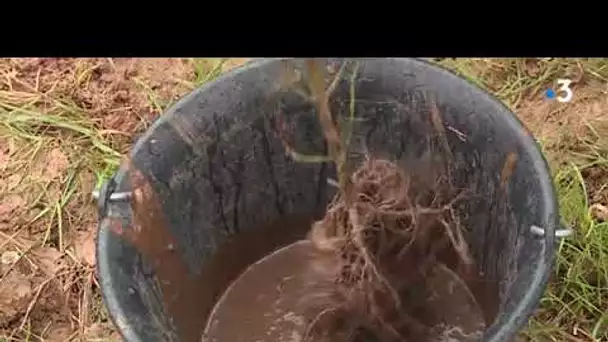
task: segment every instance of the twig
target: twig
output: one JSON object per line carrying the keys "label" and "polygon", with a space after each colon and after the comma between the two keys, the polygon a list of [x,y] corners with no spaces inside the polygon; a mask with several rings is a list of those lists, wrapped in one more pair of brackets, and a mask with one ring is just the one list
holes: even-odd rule
{"label": "twig", "polygon": [[345,143],[347,150],[350,145],[354,129],[355,115],[355,106],[356,102],[355,91],[355,79],[356,79],[359,66],[358,61],[355,65],[354,70],[350,78],[349,101],[349,122],[347,134],[347,138],[345,139]]}
{"label": "twig", "polygon": [[343,62],[339,69],[334,78],[330,84],[325,93],[325,97],[329,99],[334,92],[340,80],[345,69],[345,67],[347,63]]}
{"label": "twig", "polygon": [[316,103],[318,117],[326,139],[328,144],[329,155],[335,163],[338,175],[338,181],[340,185],[340,189],[344,190],[347,180],[345,173],[345,165],[346,159],[339,132],[334,124],[332,116],[330,111],[326,89],[325,90],[324,70],[318,60],[314,59],[308,59],[306,64],[309,75],[309,86],[312,97]]}
{"label": "twig", "polygon": [[31,311],[37,302],[40,295],[42,291],[46,286],[50,282],[55,279],[56,275],[53,275],[53,276],[49,278],[39,285],[36,293],[33,298],[30,302],[27,308],[21,324],[18,330],[22,330],[27,322],[29,316],[31,312]]}

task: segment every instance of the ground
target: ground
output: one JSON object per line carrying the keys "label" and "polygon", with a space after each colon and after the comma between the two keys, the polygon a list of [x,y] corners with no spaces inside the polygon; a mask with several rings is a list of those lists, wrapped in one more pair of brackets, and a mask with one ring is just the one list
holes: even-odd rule
{"label": "ground", "polygon": [[[101,301],[95,271],[94,241],[96,230],[96,214],[90,192],[113,172],[138,135],[173,102],[196,87],[246,60],[240,59],[0,59],[0,341],[110,341],[119,339]],[[608,341],[608,210],[608,114],[608,59],[546,59],[445,59],[436,61],[478,84],[499,97],[516,113],[540,142],[553,170],[564,222],[574,230],[574,235],[560,242],[558,259],[548,288],[538,310],[521,337],[541,341]],[[570,104],[548,99],[543,91],[556,86],[557,78],[571,78],[574,96]]]}

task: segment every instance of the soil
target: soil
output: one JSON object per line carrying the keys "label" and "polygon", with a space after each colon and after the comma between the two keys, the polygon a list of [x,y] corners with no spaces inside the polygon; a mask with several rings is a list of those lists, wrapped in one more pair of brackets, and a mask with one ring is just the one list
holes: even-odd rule
{"label": "soil", "polygon": [[54,148],[46,155],[44,159],[44,163],[47,167],[43,174],[42,174],[40,178],[46,181],[54,180],[64,175],[66,170],[68,169],[69,163],[68,157],[58,148]]}
{"label": "soil", "polygon": [[[605,139],[608,134],[608,117],[605,113],[605,109],[608,105],[608,99],[605,94],[606,90],[603,84],[590,80],[588,84],[580,85],[576,89],[576,95],[570,103],[564,104],[540,98],[525,102],[517,109],[516,113],[541,143],[552,166],[555,170],[560,166],[569,166],[575,158],[585,163],[584,158],[573,153],[589,154],[589,145],[599,150],[592,153],[602,153],[608,149]],[[602,220],[605,215],[600,208],[608,206],[608,193],[605,186],[608,179],[608,168],[604,165],[596,165],[580,170],[585,182],[591,208],[593,217]]]}
{"label": "soil", "polygon": [[[67,323],[66,315],[68,311],[57,278],[61,272],[65,270],[65,265],[61,259],[61,254],[52,248],[39,247],[32,250],[28,260],[17,255],[13,258],[8,257],[10,252],[2,252],[3,262],[0,269],[3,275],[0,285],[0,322],[22,326],[26,324],[22,319],[24,313],[28,314],[32,325],[36,326],[36,321],[58,323]],[[31,307],[33,302],[36,307]]]}
{"label": "soil", "polygon": [[[91,146],[81,144],[81,140],[59,132],[41,130],[36,134],[49,139],[32,154],[23,154],[31,148],[27,140],[13,139],[10,135],[0,134],[0,274],[0,338],[54,341],[85,340],[120,341],[101,301],[95,271],[95,236],[97,228],[96,211],[90,198],[95,182],[96,160],[81,162],[81,156]],[[3,102],[16,106],[28,106],[33,110],[50,115],[62,115],[62,109],[57,107],[58,103],[85,116],[84,120],[93,120],[99,134],[110,141],[112,148],[125,153],[139,134],[169,105],[191,90],[195,76],[189,60],[164,58],[137,59],[133,58],[95,58],[81,59],[59,58],[2,58],[0,62],[0,93]],[[76,188],[59,215],[51,216],[46,208],[54,209],[66,189],[68,174],[75,172],[74,184]],[[226,63],[225,69],[239,65],[245,60]]]}

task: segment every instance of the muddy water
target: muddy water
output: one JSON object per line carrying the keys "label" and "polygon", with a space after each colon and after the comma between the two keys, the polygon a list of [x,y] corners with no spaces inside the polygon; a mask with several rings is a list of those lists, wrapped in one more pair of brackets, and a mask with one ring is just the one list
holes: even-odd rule
{"label": "muddy water", "polygon": [[[294,242],[301,240],[310,228],[311,220],[295,218],[248,230],[232,237],[216,250],[213,256],[196,276],[191,274],[180,254],[175,251],[176,242],[163,217],[161,203],[157,201],[149,184],[138,181],[137,173],[132,173],[131,183],[135,189],[133,200],[134,226],[125,230],[120,220],[110,221],[110,229],[132,243],[153,267],[161,290],[164,307],[176,328],[177,336],[167,336],[163,340],[200,341],[208,324],[207,336],[213,342],[282,341],[297,342],[302,336],[306,318],[296,311],[295,301],[300,299],[308,279],[319,280],[307,272],[313,269],[314,253],[310,256],[312,246]],[[473,313],[478,307],[467,290],[458,290],[462,282],[449,280],[455,276],[445,267],[436,269],[430,281],[440,285],[433,291],[413,296],[424,303],[436,297],[441,299],[429,310],[423,310],[432,318],[443,314],[451,319],[459,316],[473,318],[480,316]],[[475,327],[475,318],[470,322],[446,319],[446,330],[458,325],[469,331]],[[473,280],[478,277],[464,277],[468,284],[483,286],[471,286],[479,299],[484,292],[475,288],[489,289],[493,287]],[[454,259],[447,255],[440,258],[444,263]],[[450,303],[458,303],[452,308],[447,308]],[[290,246],[277,252],[271,252],[286,246]],[[448,263],[450,270],[456,268]],[[427,283],[418,288],[426,288]],[[451,301],[441,301],[451,297]]]}
{"label": "muddy water", "polygon": [[[273,224],[251,229],[225,241],[197,275],[191,275],[180,255],[168,246],[176,246],[176,242],[162,217],[143,215],[137,221],[146,230],[123,229],[120,222],[112,222],[111,230],[129,240],[139,250],[153,266],[161,291],[164,308],[176,327],[176,336],[163,336],[163,340],[173,341],[200,342],[207,319],[214,306],[230,284],[250,265],[261,259],[270,252],[303,238],[310,226],[311,221],[303,219],[282,220]],[[163,212],[159,207],[145,208],[133,211],[137,213],[152,213]]]}
{"label": "muddy water", "polygon": [[183,300],[177,305],[173,305],[172,316],[176,318],[181,341],[200,341],[207,319],[218,301],[225,292],[227,287],[237,279],[242,272],[249,266],[275,250],[279,249],[303,238],[308,230],[312,221],[298,218],[277,221],[272,224],[259,227],[241,233],[222,244],[211,259],[203,268],[199,276],[189,282],[189,289],[178,294]]}
{"label": "muddy water", "polygon": [[[309,293],[311,282],[319,281],[320,274],[314,274],[313,260],[316,254],[312,244],[307,241],[299,241],[276,251],[250,266],[226,291],[216,305],[209,317],[202,342],[301,342],[306,333],[307,324],[317,315],[311,312],[303,313],[300,300]],[[485,326],[483,314],[475,298],[461,278],[443,264],[437,264],[429,273],[429,277],[422,284],[413,284],[412,291],[420,290],[409,305],[419,302],[421,306],[419,311],[424,320],[432,329],[432,336],[429,341],[478,341]]]}
{"label": "muddy water", "polygon": [[314,251],[312,245],[306,241],[300,241],[275,252],[249,267],[230,287],[219,301],[209,319],[203,342],[220,342],[224,341],[239,342],[270,341],[283,342],[300,342],[305,333],[307,318],[296,309],[300,307],[298,300],[308,293],[307,286],[311,255]]}
{"label": "muddy water", "polygon": [[[152,262],[159,280],[166,310],[176,326],[180,341],[231,342],[300,342],[306,330],[306,324],[313,318],[304,316],[297,302],[302,298],[309,280],[318,281],[318,277],[310,274],[315,254],[311,245],[302,241],[310,226],[311,220],[294,219],[285,220],[239,234],[222,245],[197,276],[191,276],[187,274],[185,265],[178,255],[165,247],[175,244],[169,231],[160,226],[155,233],[130,238]],[[437,267],[422,288],[434,283],[433,291],[422,293],[422,302],[432,302],[431,307],[424,310],[433,322],[437,322],[436,341],[473,341],[483,322],[479,307],[470,293],[459,278],[446,267]],[[144,224],[155,226],[153,220]]]}
{"label": "muddy water", "polygon": [[431,317],[433,336],[432,341],[443,342],[451,342],[478,341],[481,337],[486,326],[483,312],[475,297],[466,284],[458,275],[443,264],[437,264],[429,273],[425,286],[426,299],[425,306]]}

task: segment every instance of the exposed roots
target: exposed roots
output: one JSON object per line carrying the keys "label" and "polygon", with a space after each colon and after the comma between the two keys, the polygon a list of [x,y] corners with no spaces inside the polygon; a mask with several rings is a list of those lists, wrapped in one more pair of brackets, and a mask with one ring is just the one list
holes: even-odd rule
{"label": "exposed roots", "polygon": [[333,283],[319,287],[306,302],[321,313],[309,324],[308,341],[359,341],[370,337],[378,341],[422,341],[429,333],[430,327],[426,321],[413,311],[420,310],[419,305],[413,305],[410,297],[417,286],[424,283],[425,276],[446,250],[458,256],[461,265],[471,265],[471,257],[454,209],[456,202],[464,198],[463,193],[456,193],[444,177],[427,181],[412,177],[388,160],[368,158],[352,175],[346,189],[338,193],[328,207],[326,215],[322,220],[315,223],[309,236],[317,248],[327,254],[326,272],[332,272]]}

